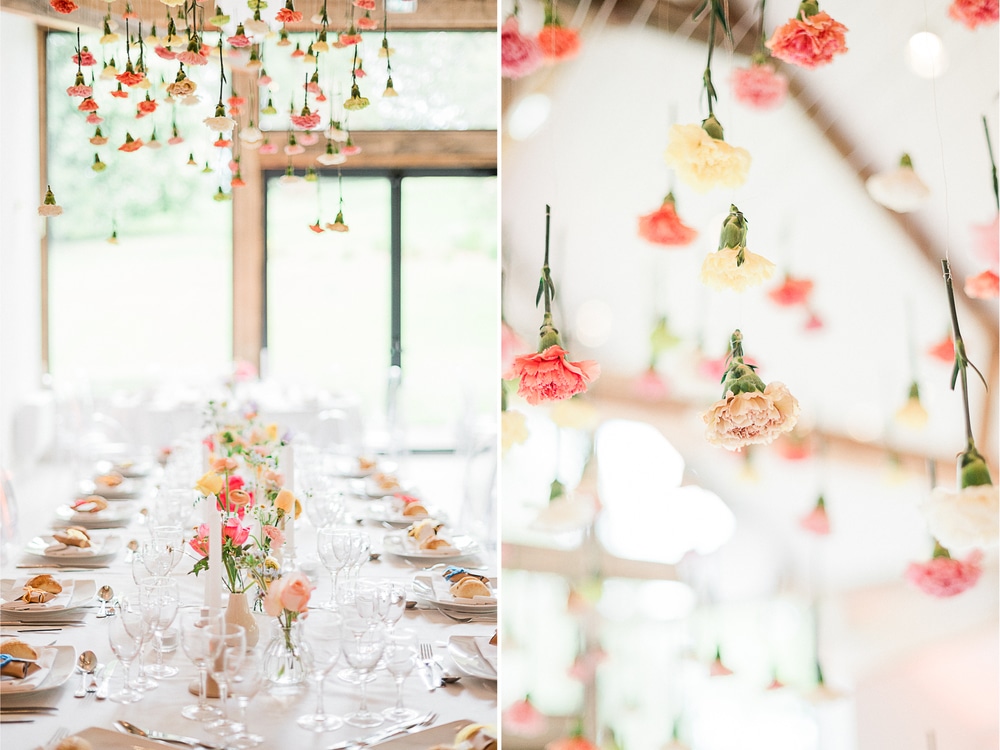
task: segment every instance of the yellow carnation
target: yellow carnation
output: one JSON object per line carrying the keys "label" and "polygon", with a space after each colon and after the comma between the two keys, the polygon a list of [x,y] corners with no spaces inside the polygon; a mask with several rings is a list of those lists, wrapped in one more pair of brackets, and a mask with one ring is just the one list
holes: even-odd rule
{"label": "yellow carnation", "polygon": [[[772,276],[776,265],[764,257],[753,253],[745,248],[721,248],[707,255],[702,266],[701,279],[709,287],[719,290],[730,289],[740,292],[749,287],[758,285]],[[743,255],[743,264],[738,264],[738,258],[741,251]]]}
{"label": "yellow carnation", "polygon": [[910,397],[904,405],[896,411],[895,416],[896,421],[902,426],[915,430],[920,430],[925,427],[929,419],[928,413],[921,403],[919,397]]}
{"label": "yellow carnation", "polygon": [[723,140],[714,138],[697,124],[673,125],[670,131],[670,137],[665,156],[667,164],[674,167],[680,180],[697,191],[704,193],[716,187],[737,188],[745,183],[752,158],[746,149],[732,146]]}

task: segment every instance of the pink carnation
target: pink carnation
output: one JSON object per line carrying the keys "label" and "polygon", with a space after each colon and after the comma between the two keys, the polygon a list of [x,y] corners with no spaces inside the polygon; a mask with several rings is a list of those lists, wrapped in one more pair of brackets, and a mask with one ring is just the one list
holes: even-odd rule
{"label": "pink carnation", "polygon": [[187,50],[176,56],[176,59],[181,62],[190,66],[193,65],[197,66],[202,65],[207,65],[208,59],[198,52]]}
{"label": "pink carnation", "polygon": [[834,55],[845,53],[847,49],[844,33],[849,30],[824,12],[820,12],[815,15],[802,18],[794,18],[776,29],[770,40],[765,43],[774,58],[805,68],[812,69],[832,62]]}
{"label": "pink carnation", "polygon": [[821,497],[812,510],[805,516],[800,519],[799,524],[801,528],[814,534],[822,536],[829,535],[831,530],[828,516],[826,510],[824,501]]}
{"label": "pink carnation", "polygon": [[177,54],[166,47],[162,45],[157,45],[154,49],[155,54],[161,58],[167,60],[172,60],[177,58]]}
{"label": "pink carnation", "polygon": [[575,57],[580,49],[580,39],[577,31],[557,24],[544,25],[537,37],[537,40],[543,56],[550,62],[562,61]]}
{"label": "pink carnation", "polygon": [[515,79],[523,77],[532,73],[539,68],[543,60],[541,50],[535,39],[521,34],[517,17],[511,15],[503,24],[501,32],[501,70],[504,77]]}
{"label": "pink carnation", "polygon": [[507,373],[513,366],[515,358],[520,354],[528,350],[529,347],[517,332],[512,329],[506,322],[502,322],[501,329],[501,371]]}
{"label": "pink carnation", "polygon": [[503,729],[521,737],[532,737],[540,735],[545,731],[547,724],[546,717],[534,707],[529,698],[525,696],[523,700],[516,701],[502,713]]}
{"label": "pink carnation", "polygon": [[769,298],[776,304],[783,307],[791,307],[807,303],[815,282],[804,278],[798,279],[786,274],[784,281],[780,286],[768,292]]}
{"label": "pink carnation", "polygon": [[50,0],[51,7],[58,12],[64,14],[69,14],[76,10],[78,6],[70,0]]}
{"label": "pink carnation", "polygon": [[81,55],[74,54],[72,57],[72,62],[81,66],[93,66],[96,62],[94,55],[84,48]]}
{"label": "pink carnation", "polygon": [[268,143],[264,143],[259,149],[259,153],[263,155],[269,155],[278,153],[278,148],[277,144]]}
{"label": "pink carnation", "polygon": [[361,34],[357,33],[344,32],[339,35],[339,43],[344,46],[353,46],[361,43],[362,39]]}
{"label": "pink carnation", "polygon": [[781,104],[787,95],[788,79],[782,73],[775,71],[773,66],[766,64],[755,64],[748,68],[735,68],[731,80],[735,99],[743,104],[756,109],[771,109]]}
{"label": "pink carnation", "polygon": [[285,7],[278,11],[276,15],[276,21],[283,23],[297,23],[302,21],[303,15],[301,12]]}
{"label": "pink carnation", "polygon": [[1000,2],[996,0],[954,0],[948,10],[949,17],[962,23],[970,29],[974,29],[981,25],[996,23],[1000,17]]}
{"label": "pink carnation", "polygon": [[982,556],[980,552],[976,551],[963,561],[954,559],[948,556],[938,556],[925,563],[911,563],[906,570],[906,578],[924,592],[933,596],[944,598],[954,596],[967,590],[975,585],[981,574],[980,560]]}
{"label": "pink carnation", "polygon": [[561,346],[553,345],[538,353],[523,355],[516,358],[510,371],[504,377],[508,379],[520,378],[518,394],[526,399],[529,404],[537,405],[542,402],[562,400],[586,391],[590,383],[600,375],[600,366],[592,360],[571,362],[566,358],[567,353]]}
{"label": "pink carnation", "polygon": [[975,257],[989,268],[995,271],[1000,271],[1000,214],[999,212],[989,224],[973,225],[974,249]]}
{"label": "pink carnation", "polygon": [[668,197],[659,208],[648,214],[639,217],[638,224],[638,232],[641,237],[649,242],[666,246],[684,246],[690,244],[698,235],[697,230],[685,225],[676,212],[676,207],[672,198]]}
{"label": "pink carnation", "polygon": [[86,122],[89,124],[100,124],[103,120],[96,111],[92,111],[86,118]]}
{"label": "pink carnation", "polygon": [[352,3],[354,6],[364,10],[374,10],[376,5],[375,0],[352,0]]}
{"label": "pink carnation", "polygon": [[355,20],[355,25],[358,30],[376,30],[379,25],[378,21],[367,16]]}
{"label": "pink carnation", "polygon": [[72,85],[65,90],[70,97],[88,97],[92,96],[93,91],[91,86],[87,85]]}
{"label": "pink carnation", "polygon": [[321,119],[321,115],[318,113],[309,113],[307,109],[305,114],[293,115],[290,118],[293,125],[298,128],[305,130],[317,127],[320,123]]}
{"label": "pink carnation", "polygon": [[669,390],[663,378],[658,374],[654,368],[651,367],[633,381],[633,390],[638,397],[644,400],[652,402],[660,401],[666,398],[669,393]]}
{"label": "pink carnation", "polygon": [[1000,296],[1000,276],[991,270],[986,270],[977,275],[967,277],[964,287],[965,294],[970,298],[985,299],[992,299]]}
{"label": "pink carnation", "polygon": [[954,344],[949,334],[941,341],[927,349],[927,354],[931,357],[945,364],[950,364],[954,362],[955,353]]}
{"label": "pink carnation", "polygon": [[281,530],[274,526],[270,525],[266,525],[262,528],[263,534],[272,541],[274,550],[279,550],[285,541],[285,536]]}

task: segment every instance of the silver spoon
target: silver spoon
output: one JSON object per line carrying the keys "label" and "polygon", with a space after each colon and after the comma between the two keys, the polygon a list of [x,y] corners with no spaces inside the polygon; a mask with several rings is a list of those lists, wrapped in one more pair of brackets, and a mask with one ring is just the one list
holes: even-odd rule
{"label": "silver spoon", "polygon": [[74,694],[74,698],[81,698],[85,697],[90,678],[97,666],[97,658],[95,653],[90,650],[86,650],[79,655],[77,662],[77,668],[82,674],[80,687]]}
{"label": "silver spoon", "polygon": [[107,585],[103,585],[98,591],[97,595],[99,600],[101,601],[101,607],[96,616],[98,618],[103,618],[114,615],[113,609],[108,609],[107,604],[113,599],[114,595],[113,589]]}
{"label": "silver spoon", "polygon": [[379,560],[381,556],[381,553],[377,552],[374,552],[369,554],[369,561],[374,562],[380,561]]}

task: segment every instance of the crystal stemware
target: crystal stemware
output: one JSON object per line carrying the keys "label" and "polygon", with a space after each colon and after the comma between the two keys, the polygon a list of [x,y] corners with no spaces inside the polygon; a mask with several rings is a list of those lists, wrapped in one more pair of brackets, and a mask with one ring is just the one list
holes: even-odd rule
{"label": "crystal stemware", "polygon": [[131,665],[140,653],[151,631],[151,625],[140,610],[131,606],[127,599],[123,598],[116,608],[115,616],[108,618],[108,639],[112,650],[122,665],[124,674],[123,688],[108,697],[112,701],[125,704],[136,702],[142,699],[142,693],[134,688],[130,680]]}
{"label": "crystal stemware", "polygon": [[406,722],[418,716],[418,711],[404,706],[402,688],[404,682],[416,665],[417,653],[417,639],[414,630],[400,629],[387,633],[387,643],[383,657],[387,669],[394,679],[396,687],[396,701],[394,707],[386,709],[381,713],[392,722]]}
{"label": "crystal stemware", "polygon": [[179,672],[178,667],[163,664],[163,640],[165,631],[172,625],[178,613],[180,598],[178,581],[165,577],[154,577],[141,583],[139,600],[141,608],[151,622],[157,658],[156,663],[145,667],[145,673],[154,677],[163,678],[175,676]]}
{"label": "crystal stemware", "polygon": [[228,745],[239,750],[248,750],[263,743],[264,739],[261,735],[250,732],[247,726],[246,710],[251,700],[255,697],[263,683],[264,679],[263,654],[256,650],[250,650],[246,654],[240,669],[231,677],[229,687],[229,695],[235,699],[239,710],[238,717],[234,723],[235,734],[228,738]]}
{"label": "crystal stemware", "polygon": [[359,673],[360,703],[359,709],[345,717],[345,721],[352,726],[367,728],[379,726],[384,721],[381,715],[371,712],[367,705],[367,678],[378,662],[385,646],[385,634],[380,625],[372,625],[360,617],[349,617],[345,619],[341,643],[342,650],[347,663]]}
{"label": "crystal stemware", "polygon": [[333,731],[343,725],[343,721],[338,717],[326,713],[323,701],[323,691],[326,678],[337,662],[341,653],[342,618],[337,614],[321,610],[316,610],[309,613],[308,617],[302,621],[306,640],[311,649],[313,657],[311,674],[317,686],[317,701],[315,713],[299,717],[297,722],[300,727],[317,732]]}
{"label": "crystal stemware", "polygon": [[186,706],[181,711],[182,716],[191,720],[202,721],[215,719],[221,712],[207,703],[206,696],[207,679],[209,667],[221,655],[224,644],[217,636],[224,624],[223,613],[217,610],[202,609],[198,612],[182,613],[180,632],[182,649],[198,669],[200,684],[198,703]]}
{"label": "crystal stemware", "polygon": [[336,611],[338,607],[336,598],[339,582],[339,574],[347,566],[351,559],[352,532],[328,527],[319,529],[317,536],[317,549],[319,557],[324,566],[331,573],[332,586],[330,600],[320,605],[322,609]]}

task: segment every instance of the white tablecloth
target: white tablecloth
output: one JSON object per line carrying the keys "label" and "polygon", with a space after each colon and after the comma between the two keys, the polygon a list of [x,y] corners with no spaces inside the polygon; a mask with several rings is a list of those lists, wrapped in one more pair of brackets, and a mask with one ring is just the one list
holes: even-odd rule
{"label": "white tablecloth", "polygon": [[[6,718],[32,718],[33,722],[0,724],[0,743],[5,750],[26,750],[44,743],[61,726],[73,733],[90,726],[112,728],[114,720],[124,719],[144,728],[171,732],[213,740],[200,723],[181,718],[180,709],[196,700],[186,687],[198,674],[179,646],[167,659],[181,669],[179,676],[164,680],[138,703],[126,705],[96,700],[92,694],[82,700],[72,697],[79,685],[79,676],[74,674],[62,687],[33,694],[3,697],[3,706],[55,706],[60,710],[53,716],[36,715]],[[376,732],[347,726],[334,732],[318,734],[297,727],[296,718],[315,709],[315,687],[311,684],[294,697],[274,697],[262,689],[248,709],[249,730],[265,736],[264,749],[296,748],[300,750],[324,748],[339,741]],[[429,692],[415,671],[404,683],[405,704],[422,712],[438,712],[437,724],[463,719],[497,725],[497,683],[465,676],[459,683]],[[64,468],[44,466],[30,477],[21,477],[17,487],[22,543],[49,529],[55,520],[52,510],[73,497],[73,481]],[[456,458],[445,456],[408,457],[399,473],[415,482],[429,502],[447,511],[452,519],[459,516],[461,469]],[[491,635],[497,627],[493,622],[457,623],[435,610],[408,610],[396,626],[414,629],[420,641],[430,641],[449,667],[458,674],[448,656],[447,643],[452,635]],[[56,633],[21,634],[17,636],[36,644],[58,643],[73,646],[77,653],[91,648],[103,664],[114,658],[108,643],[105,620],[96,619],[97,603],[86,611],[86,627],[67,627]],[[69,573],[54,571],[59,578],[94,579],[98,587],[107,583],[119,594],[136,590],[122,551],[108,569]],[[336,678],[337,667],[325,682],[326,711],[340,715],[350,713],[359,705],[357,688]],[[407,562],[384,555],[380,561],[367,564],[360,575],[365,579],[391,579],[409,582],[419,570]],[[182,604],[194,607],[202,602],[203,582],[187,574],[193,560],[186,556],[172,575],[181,583]],[[376,712],[393,705],[396,685],[388,674],[382,671],[369,686],[369,707]],[[304,515],[297,524],[298,548],[303,556],[315,555],[314,532]],[[373,551],[381,550],[385,528],[367,522],[359,527],[371,534]],[[314,601],[321,602],[329,596],[331,583],[325,571],[319,572]],[[149,533],[138,522],[122,530],[124,539],[146,539]],[[18,569],[8,564],[2,577],[10,578],[37,573],[44,569]],[[352,517],[362,515],[366,501],[352,499],[347,510]],[[271,617],[257,615],[263,642],[269,635]],[[487,564],[491,575],[495,575],[495,549],[475,561]],[[2,625],[3,634],[10,635],[27,626]],[[38,563],[38,558],[14,556],[14,563]],[[123,671],[117,669],[111,685],[119,687]]]}

